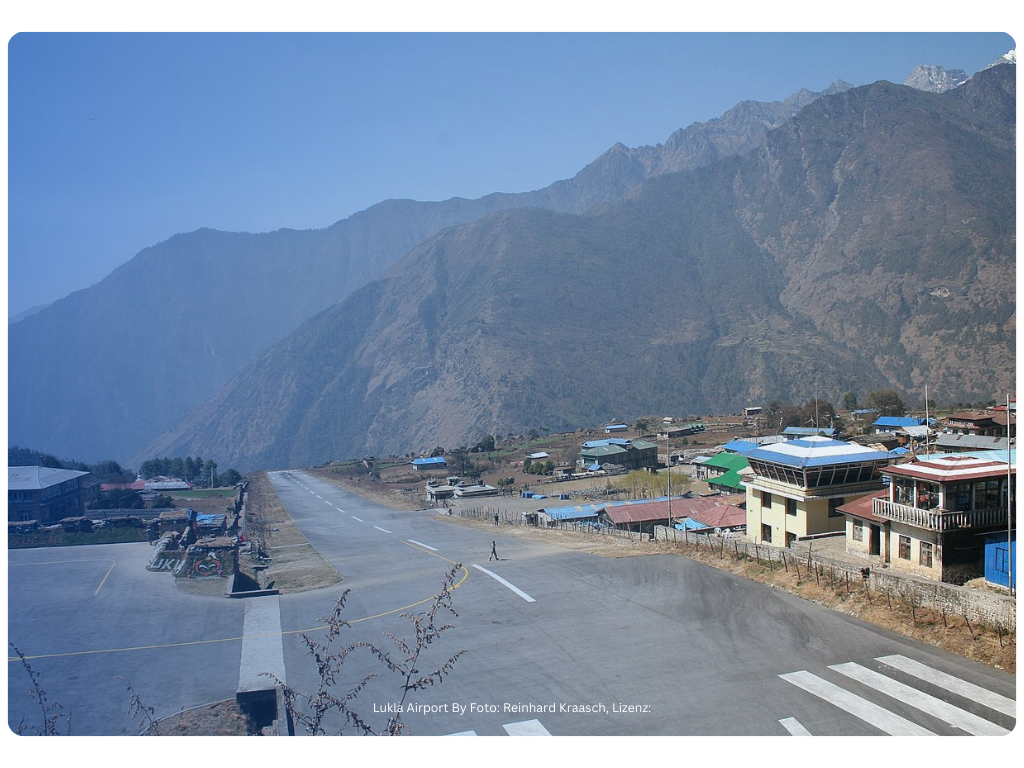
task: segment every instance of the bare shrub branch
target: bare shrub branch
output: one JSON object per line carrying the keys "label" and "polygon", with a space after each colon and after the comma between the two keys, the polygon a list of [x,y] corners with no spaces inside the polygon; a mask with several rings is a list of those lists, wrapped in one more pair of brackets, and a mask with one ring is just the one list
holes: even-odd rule
{"label": "bare shrub branch", "polygon": [[[13,643],[9,642],[9,646],[18,657],[31,682],[31,687],[27,696],[39,706],[41,715],[41,725],[34,725],[27,723],[24,715],[13,730],[19,735],[71,735],[71,717],[69,712],[66,716],[63,711],[63,705],[57,702],[51,702],[41,684],[40,677],[31,666],[21,651]],[[66,719],[64,732],[59,731],[59,723],[62,717]]]}
{"label": "bare shrub branch", "polygon": [[[463,566],[455,563],[445,575],[440,592],[434,597],[428,610],[422,613],[401,615],[412,622],[413,634],[409,640],[389,631],[384,633],[395,647],[389,651],[365,640],[342,645],[338,642],[343,628],[351,626],[341,617],[350,590],[346,590],[336,603],[330,615],[320,618],[326,625],[326,633],[321,641],[304,633],[299,637],[317,671],[318,681],[315,692],[306,694],[296,690],[273,675],[269,675],[282,689],[288,714],[310,735],[327,735],[329,718],[341,718],[333,735],[344,735],[348,730],[363,735],[401,735],[410,731],[401,716],[406,699],[411,692],[439,684],[452,670],[456,662],[467,651],[461,650],[444,661],[431,672],[423,674],[418,667],[426,648],[455,625],[440,622],[439,615],[458,616],[451,603],[456,573]],[[380,662],[388,674],[399,676],[401,695],[397,712],[391,714],[382,729],[378,731],[353,707],[357,698],[377,675],[372,673],[363,675],[353,683],[344,682],[343,665],[355,651],[367,651]]]}

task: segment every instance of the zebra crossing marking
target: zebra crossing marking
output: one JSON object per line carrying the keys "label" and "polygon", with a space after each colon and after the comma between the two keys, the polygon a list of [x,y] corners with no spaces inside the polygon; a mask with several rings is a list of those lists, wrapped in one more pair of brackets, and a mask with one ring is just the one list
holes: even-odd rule
{"label": "zebra crossing marking", "polygon": [[951,725],[974,735],[986,735],[991,736],[1004,735],[1009,732],[1000,726],[933,696],[880,673],[855,663],[851,662],[828,667],[846,676]]}
{"label": "zebra crossing marking", "polygon": [[511,736],[552,736],[537,718],[536,719],[505,724],[501,727]]}
{"label": "zebra crossing marking", "polygon": [[[967,733],[986,736],[1007,735],[1009,729],[885,674],[853,662],[829,665],[829,669],[896,701]],[[931,731],[887,709],[805,670],[779,675],[784,680],[851,714],[870,725],[891,735],[933,735]],[[1015,714],[1015,701],[898,654],[876,658],[877,661],[891,668],[900,670],[918,679],[941,687],[958,696],[1011,716]],[[811,735],[794,717],[778,720],[792,735]]]}
{"label": "zebra crossing marking", "polygon": [[[509,736],[552,736],[538,719],[530,720],[503,724],[502,727]],[[445,736],[479,736],[474,729],[465,731],[448,734]]]}
{"label": "zebra crossing marking", "polygon": [[932,732],[886,709],[806,671],[800,671],[779,675],[782,679],[832,704],[892,736],[917,736],[936,735]]}
{"label": "zebra crossing marking", "polygon": [[901,655],[897,654],[877,658],[877,661],[962,696],[1015,719],[1016,701],[943,672]]}
{"label": "zebra crossing marking", "polygon": [[811,736],[812,734],[798,721],[794,718],[790,717],[788,718],[780,719],[779,722],[792,736]]}

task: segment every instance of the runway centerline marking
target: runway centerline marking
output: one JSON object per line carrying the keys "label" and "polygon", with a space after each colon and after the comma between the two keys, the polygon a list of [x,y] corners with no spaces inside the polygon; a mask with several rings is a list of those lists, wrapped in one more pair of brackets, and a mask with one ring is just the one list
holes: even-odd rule
{"label": "runway centerline marking", "polygon": [[439,551],[435,548],[418,541],[409,539],[408,542],[414,544],[418,546],[434,552]]}
{"label": "runway centerline marking", "polygon": [[379,526],[374,525],[373,527],[378,530],[388,534],[392,534],[390,533],[392,532]]}

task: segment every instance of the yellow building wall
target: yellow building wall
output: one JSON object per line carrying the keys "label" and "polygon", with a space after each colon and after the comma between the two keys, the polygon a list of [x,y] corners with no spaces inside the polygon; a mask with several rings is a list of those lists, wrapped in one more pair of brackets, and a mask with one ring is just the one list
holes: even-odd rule
{"label": "yellow building wall", "polygon": [[[761,490],[748,488],[746,501],[747,517],[747,535],[759,542],[769,543],[775,546],[786,546],[786,533],[795,534],[797,538],[826,533],[841,533],[845,531],[845,516],[841,515],[829,517],[829,499],[817,498],[797,498],[796,515],[786,514],[786,497],[773,492],[770,508],[761,506]],[[769,525],[773,528],[770,542],[762,536],[762,525]],[[865,494],[855,494],[844,498],[845,503]]]}

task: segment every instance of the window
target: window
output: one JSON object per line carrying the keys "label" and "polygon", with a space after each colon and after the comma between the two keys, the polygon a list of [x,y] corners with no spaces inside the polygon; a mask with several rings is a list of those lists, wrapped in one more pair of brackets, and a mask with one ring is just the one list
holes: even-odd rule
{"label": "window", "polygon": [[761,496],[762,508],[770,509],[772,505],[772,497],[771,493],[766,491],[762,491]]}
{"label": "window", "polygon": [[919,559],[920,565],[931,568],[933,564],[933,544],[929,542],[921,542],[920,546]]}
{"label": "window", "polygon": [[767,524],[762,524],[761,529],[761,538],[763,543],[772,543],[772,529],[771,525]]}
{"label": "window", "polygon": [[911,540],[909,536],[899,535],[898,544],[898,558],[906,560],[910,560],[911,556]]}
{"label": "window", "polygon": [[844,502],[844,498],[830,498],[828,501],[828,517],[839,517],[843,515],[838,509]]}
{"label": "window", "polygon": [[859,542],[863,541],[863,529],[864,527],[862,523],[856,520],[853,525],[852,537],[854,541],[858,541]]}
{"label": "window", "polygon": [[995,553],[995,570],[999,573],[1009,573],[1009,564],[1008,551],[1007,547],[1003,546],[1001,547],[997,547]]}
{"label": "window", "polygon": [[918,486],[918,497],[916,506],[921,509],[934,509],[939,507],[939,485],[934,483],[919,481]]}
{"label": "window", "polygon": [[796,516],[797,514],[797,502],[795,499],[787,498],[785,500],[786,511],[787,515]]}

